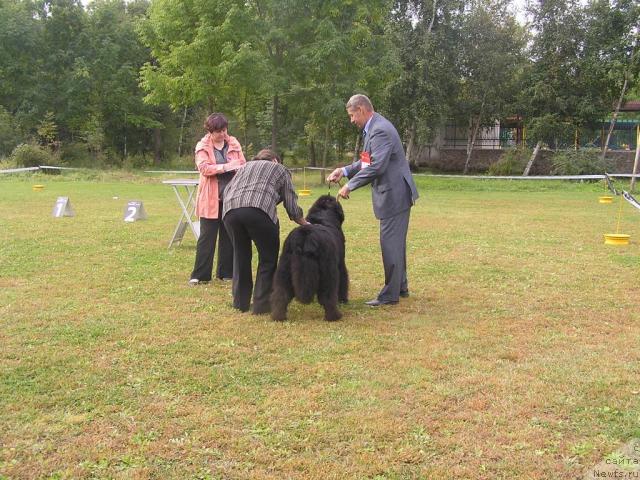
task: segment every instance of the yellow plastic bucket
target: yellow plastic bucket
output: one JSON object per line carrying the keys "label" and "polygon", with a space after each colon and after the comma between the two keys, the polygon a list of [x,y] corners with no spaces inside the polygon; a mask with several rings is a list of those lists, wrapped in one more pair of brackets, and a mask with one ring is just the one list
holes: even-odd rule
{"label": "yellow plastic bucket", "polygon": [[40,191],[44,189],[44,185],[33,185],[32,187],[33,191]]}
{"label": "yellow plastic bucket", "polygon": [[299,197],[300,196],[307,196],[311,195],[311,190],[307,189],[300,189],[302,190],[298,190]]}
{"label": "yellow plastic bucket", "polygon": [[609,234],[604,234],[605,244],[614,245],[629,245],[630,235],[626,234],[615,234],[611,233]]}
{"label": "yellow plastic bucket", "polygon": [[600,196],[599,199],[599,203],[604,204],[611,204],[613,200],[613,197],[611,196]]}

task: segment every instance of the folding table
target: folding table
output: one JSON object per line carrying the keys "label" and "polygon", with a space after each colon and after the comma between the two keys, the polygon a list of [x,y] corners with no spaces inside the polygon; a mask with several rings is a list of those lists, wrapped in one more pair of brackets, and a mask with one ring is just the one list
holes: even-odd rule
{"label": "folding table", "polygon": [[199,238],[200,226],[198,219],[195,215],[196,192],[199,183],[199,179],[173,179],[161,181],[165,184],[169,185],[173,188],[181,208],[181,216],[175,229],[168,248],[170,248],[176,243],[180,244],[184,236],[187,226],[189,226],[196,240]]}

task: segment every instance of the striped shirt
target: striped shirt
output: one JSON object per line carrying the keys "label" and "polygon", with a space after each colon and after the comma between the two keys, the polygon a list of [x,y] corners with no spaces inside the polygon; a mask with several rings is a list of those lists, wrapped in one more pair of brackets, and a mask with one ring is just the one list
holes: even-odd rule
{"label": "striped shirt", "polygon": [[293,187],[290,173],[282,164],[264,160],[252,160],[237,171],[235,176],[227,186],[225,192],[222,218],[226,215],[229,210],[246,207],[252,207],[260,209],[270,217],[274,223],[278,222],[276,207],[282,201],[291,221],[303,218],[303,212],[297,203],[297,195]]}

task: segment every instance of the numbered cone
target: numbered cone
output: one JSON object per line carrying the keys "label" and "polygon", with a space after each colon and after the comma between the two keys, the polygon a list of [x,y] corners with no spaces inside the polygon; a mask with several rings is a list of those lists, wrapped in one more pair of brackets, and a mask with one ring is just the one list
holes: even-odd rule
{"label": "numbered cone", "polygon": [[142,201],[135,200],[133,201],[129,201],[126,206],[124,212],[124,218],[123,218],[125,222],[134,222],[138,220],[143,220],[147,219],[147,215],[144,208]]}
{"label": "numbered cone", "polygon": [[51,215],[55,218],[65,217],[72,217],[76,215],[71,205],[68,197],[58,197],[55,204]]}

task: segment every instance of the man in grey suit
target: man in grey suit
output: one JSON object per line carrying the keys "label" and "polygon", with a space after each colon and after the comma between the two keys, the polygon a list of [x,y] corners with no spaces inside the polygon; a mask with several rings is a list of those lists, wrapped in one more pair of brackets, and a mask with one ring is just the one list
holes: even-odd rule
{"label": "man in grey suit", "polygon": [[359,94],[351,97],[345,106],[351,122],[363,130],[364,146],[359,158],[349,166],[335,169],[327,178],[327,182],[338,182],[343,176],[350,179],[338,192],[338,196],[347,199],[351,191],[368,184],[372,185],[372,199],[374,214],[380,222],[380,239],[385,277],[385,284],[377,298],[365,303],[373,307],[389,304],[397,304],[400,297],[409,297],[406,267],[406,241],[411,208],[418,197],[418,192],[409,168],[398,132],[388,120],[374,111],[373,106],[368,97]]}

